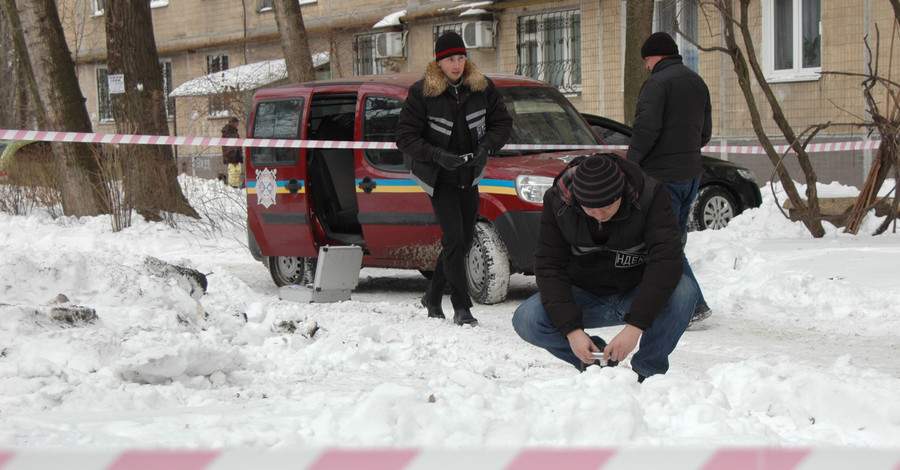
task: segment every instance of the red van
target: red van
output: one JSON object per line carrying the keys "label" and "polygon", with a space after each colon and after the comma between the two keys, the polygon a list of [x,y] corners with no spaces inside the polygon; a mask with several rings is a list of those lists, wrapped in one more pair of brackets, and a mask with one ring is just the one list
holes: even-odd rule
{"label": "red van", "polygon": [[[246,165],[249,245],[254,257],[266,264],[277,286],[311,283],[319,246],[357,245],[363,248],[363,266],[417,269],[429,276],[440,251],[440,231],[426,193],[410,178],[399,150],[322,148],[295,149],[258,147],[246,149]],[[479,185],[481,199],[475,240],[466,260],[471,298],[486,305],[506,299],[510,272],[531,273],[542,198],[554,178],[572,156],[590,151],[543,153],[537,151],[505,149],[488,160],[485,177]],[[410,73],[332,79],[260,90],[254,95],[247,136],[254,138],[394,142],[398,116],[410,86],[423,75]],[[540,81],[513,75],[490,75],[515,121],[508,144],[557,144],[598,145],[602,143],[578,111],[556,89]]]}

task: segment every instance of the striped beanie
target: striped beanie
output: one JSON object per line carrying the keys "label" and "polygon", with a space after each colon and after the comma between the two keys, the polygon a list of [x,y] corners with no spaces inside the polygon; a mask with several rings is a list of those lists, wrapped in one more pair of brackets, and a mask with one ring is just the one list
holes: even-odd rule
{"label": "striped beanie", "polygon": [[588,157],[575,168],[573,179],[573,192],[578,203],[584,207],[593,208],[607,207],[623,196],[625,188],[625,180],[623,172],[610,155],[606,154],[595,154]]}
{"label": "striped beanie", "polygon": [[435,43],[435,60],[438,61],[450,56],[459,54],[466,55],[466,50],[465,45],[460,35],[453,31],[449,31],[440,36]]}

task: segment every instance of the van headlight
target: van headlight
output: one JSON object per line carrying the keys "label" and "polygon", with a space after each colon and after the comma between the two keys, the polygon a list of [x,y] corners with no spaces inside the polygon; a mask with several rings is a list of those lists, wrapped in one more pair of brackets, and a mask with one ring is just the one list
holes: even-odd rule
{"label": "van headlight", "polygon": [[552,186],[554,179],[549,177],[542,176],[522,175],[517,176],[515,184],[518,197],[523,201],[536,204],[542,204],[543,198],[546,191]]}

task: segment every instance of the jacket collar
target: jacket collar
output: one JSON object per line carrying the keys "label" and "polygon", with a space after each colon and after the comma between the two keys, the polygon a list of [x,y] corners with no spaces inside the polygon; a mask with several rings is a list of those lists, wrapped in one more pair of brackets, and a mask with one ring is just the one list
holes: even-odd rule
{"label": "jacket collar", "polygon": [[[437,97],[444,93],[449,85],[445,76],[438,66],[436,61],[431,61],[426,68],[424,76],[424,95],[430,98]],[[461,81],[471,92],[479,92],[483,91],[487,88],[488,82],[487,77],[481,73],[473,63],[467,60],[462,76]]]}

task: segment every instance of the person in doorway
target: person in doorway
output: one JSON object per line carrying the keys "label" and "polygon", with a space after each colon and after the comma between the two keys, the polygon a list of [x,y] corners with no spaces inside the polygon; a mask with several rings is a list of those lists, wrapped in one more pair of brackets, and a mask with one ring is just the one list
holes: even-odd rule
{"label": "person in doorway", "polygon": [[411,86],[398,120],[397,145],[404,155],[404,162],[412,177],[429,196],[441,231],[441,251],[436,264],[434,274],[421,300],[430,317],[445,318],[441,305],[444,289],[449,284],[451,301],[454,311],[454,322],[458,325],[477,325],[477,320],[471,313],[472,301],[468,292],[465,260],[473,239],[477,213],[480,202],[478,184],[483,177],[488,156],[497,152],[504,146],[511,132],[512,121],[499,93],[490,79],[481,73],[467,57],[464,42],[456,32],[449,32],[440,36],[435,43],[435,59],[427,65],[423,79]]}
{"label": "person in doorway", "polygon": [[[648,37],[641,48],[641,54],[646,68],[652,72],[640,90],[633,123],[633,134],[626,156],[631,161],[638,163],[644,172],[665,184],[682,233],[682,238],[686,241],[687,227],[692,205],[697,195],[701,171],[701,148],[710,141],[712,128],[711,103],[708,87],[699,75],[684,65],[673,37],[664,32],[656,32]],[[694,309],[691,324],[710,317],[711,312],[685,255],[684,270],[700,291],[700,296]]]}
{"label": "person in doorway", "polygon": [[[238,188],[242,186],[242,167],[243,159],[241,147],[237,146],[222,146],[223,162],[226,166],[227,172],[227,183],[234,188]],[[221,134],[222,138],[240,138],[239,131],[237,125],[239,121],[236,117],[231,117],[228,122],[222,129]]]}
{"label": "person in doorway", "polygon": [[[696,285],[684,274],[680,230],[664,185],[641,171],[638,165],[612,154],[596,154],[574,159],[556,178],[544,197],[535,256],[535,272],[538,292],[519,306],[512,319],[514,329],[521,338],[582,370],[593,363],[615,365],[626,358],[641,342],[630,362],[640,381],[649,376],[666,373],[669,367],[668,358],[688,325],[698,296]],[[608,342],[598,336],[589,336],[585,329],[624,325],[623,329]]]}

